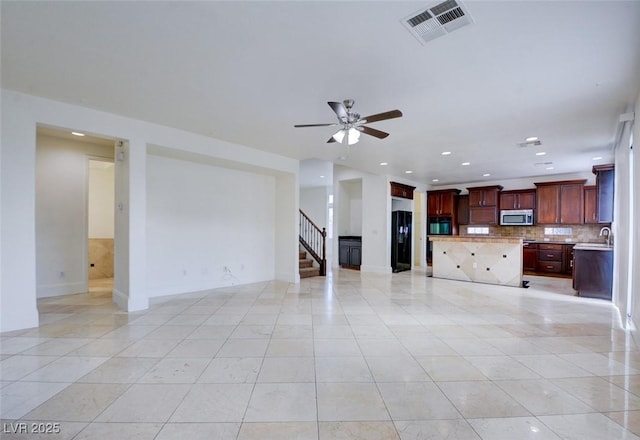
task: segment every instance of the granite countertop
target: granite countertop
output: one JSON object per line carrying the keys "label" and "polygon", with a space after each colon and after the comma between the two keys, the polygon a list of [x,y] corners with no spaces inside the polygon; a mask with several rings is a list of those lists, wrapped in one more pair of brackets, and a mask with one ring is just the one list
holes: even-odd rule
{"label": "granite countertop", "polygon": [[555,244],[570,245],[574,245],[588,243],[593,243],[597,245],[598,245],[602,242],[598,241],[590,242],[563,241],[557,241],[535,240],[531,240],[523,239],[524,243],[539,244]]}
{"label": "granite countertop", "polygon": [[524,243],[539,244],[563,244],[573,245],[577,243],[573,241],[566,242],[568,241],[562,241],[542,240],[533,240],[523,239]]}
{"label": "granite countertop", "polygon": [[488,236],[464,236],[442,235],[429,235],[428,238],[431,241],[465,242],[488,243],[500,243],[521,244],[523,243],[523,239],[519,237],[510,237]]}

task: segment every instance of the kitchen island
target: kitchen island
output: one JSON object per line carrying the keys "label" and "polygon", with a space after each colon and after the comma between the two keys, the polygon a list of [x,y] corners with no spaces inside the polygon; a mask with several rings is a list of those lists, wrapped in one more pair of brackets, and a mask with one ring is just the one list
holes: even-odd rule
{"label": "kitchen island", "polygon": [[523,238],[503,237],[441,236],[429,236],[429,240],[433,242],[433,255],[432,266],[434,278],[441,278],[518,287],[522,286],[523,266]]}

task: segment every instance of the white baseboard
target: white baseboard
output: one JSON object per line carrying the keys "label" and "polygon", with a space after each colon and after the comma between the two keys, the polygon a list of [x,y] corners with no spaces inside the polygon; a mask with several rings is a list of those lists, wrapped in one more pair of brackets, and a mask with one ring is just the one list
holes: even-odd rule
{"label": "white baseboard", "polygon": [[81,281],[77,282],[61,283],[53,284],[39,285],[36,287],[37,293],[37,298],[44,298],[51,297],[74,294],[82,293],[86,293],[88,290],[88,286],[86,281],[84,282]]}
{"label": "white baseboard", "polygon": [[360,272],[375,273],[384,274],[388,274],[392,273],[392,271],[391,267],[377,266],[366,265],[362,265],[360,268]]}
{"label": "white baseboard", "polygon": [[128,312],[131,312],[148,309],[149,305],[149,301],[148,298],[131,298],[126,294],[114,288],[112,294],[113,302],[121,309]]}

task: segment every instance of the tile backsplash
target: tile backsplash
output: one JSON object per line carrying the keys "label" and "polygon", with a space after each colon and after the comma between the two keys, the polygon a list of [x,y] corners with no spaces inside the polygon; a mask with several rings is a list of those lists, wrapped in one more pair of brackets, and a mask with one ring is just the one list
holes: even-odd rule
{"label": "tile backsplash", "polygon": [[[610,226],[610,224],[584,224],[586,225],[554,226],[489,226],[488,236],[520,237],[526,240],[564,242],[605,242],[605,237],[599,237],[600,229],[604,226]],[[467,228],[477,228],[472,226],[461,225],[459,229],[459,234],[463,236],[477,236],[477,233],[469,233]]]}

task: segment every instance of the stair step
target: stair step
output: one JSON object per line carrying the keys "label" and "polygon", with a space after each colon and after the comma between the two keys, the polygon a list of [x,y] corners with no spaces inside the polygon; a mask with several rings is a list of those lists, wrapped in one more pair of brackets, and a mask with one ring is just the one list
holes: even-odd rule
{"label": "stair step", "polygon": [[313,265],[313,260],[309,259],[303,259],[299,260],[299,267],[302,268],[312,267]]}
{"label": "stair step", "polygon": [[320,270],[319,272],[319,268],[315,267],[307,267],[305,268],[300,268],[299,270],[300,278],[306,278],[310,277],[319,276]]}
{"label": "stair step", "polygon": [[301,260],[306,259],[307,253],[306,251],[300,251],[299,254],[299,259]]}

